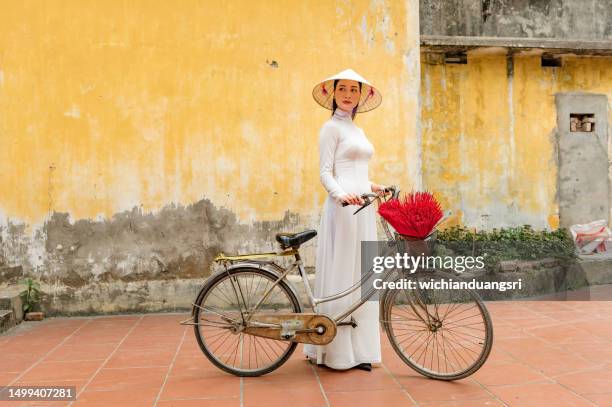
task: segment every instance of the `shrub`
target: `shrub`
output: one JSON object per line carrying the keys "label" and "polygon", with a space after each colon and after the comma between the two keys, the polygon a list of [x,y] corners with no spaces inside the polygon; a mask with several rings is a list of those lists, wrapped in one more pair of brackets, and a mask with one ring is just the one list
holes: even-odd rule
{"label": "shrub", "polygon": [[495,229],[488,231],[474,231],[461,226],[457,226],[438,231],[437,243],[443,251],[450,251],[456,255],[485,256],[485,268],[489,271],[494,270],[500,261],[513,260],[538,260],[548,258],[554,258],[560,260],[564,265],[576,258],[574,243],[567,230],[562,228],[552,231],[535,231],[529,224],[519,227]]}
{"label": "shrub", "polygon": [[40,284],[36,281],[31,278],[26,278],[20,282],[25,286],[25,290],[20,293],[20,297],[22,298],[23,305],[23,309],[24,313],[31,312],[35,310],[39,303],[40,297]]}

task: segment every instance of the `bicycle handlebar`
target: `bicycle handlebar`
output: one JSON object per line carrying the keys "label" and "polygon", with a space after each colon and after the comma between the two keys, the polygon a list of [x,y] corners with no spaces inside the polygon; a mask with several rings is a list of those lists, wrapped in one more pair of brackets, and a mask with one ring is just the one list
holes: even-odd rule
{"label": "bicycle handlebar", "polygon": [[[376,199],[380,198],[381,196],[377,194],[373,193],[365,193],[360,196],[365,201],[363,205],[358,205],[361,207],[354,212],[355,214],[369,205]],[[388,186],[383,189],[385,194],[391,191],[392,195],[390,199],[397,199],[399,194],[399,189],[395,186]],[[350,205],[350,204],[346,202],[342,202],[343,207]],[[371,200],[369,198],[375,198]]]}
{"label": "bicycle handlebar", "polygon": [[[392,196],[391,199],[396,198],[397,198],[396,193],[400,193],[396,186],[388,186],[390,187],[385,187],[383,191],[386,193],[388,192],[392,192]],[[361,195],[361,199],[365,199],[369,197],[376,197],[379,195],[372,193],[365,193]],[[346,206],[350,205],[350,204],[346,202],[342,202],[342,206]]]}

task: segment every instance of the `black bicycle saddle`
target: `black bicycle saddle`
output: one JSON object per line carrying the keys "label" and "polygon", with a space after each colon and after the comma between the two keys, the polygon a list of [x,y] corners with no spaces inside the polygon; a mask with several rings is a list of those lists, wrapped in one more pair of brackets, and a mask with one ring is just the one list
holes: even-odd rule
{"label": "black bicycle saddle", "polygon": [[295,233],[280,233],[276,234],[276,241],[280,244],[282,248],[287,248],[291,247],[296,248],[302,244],[313,238],[317,235],[317,230],[306,230],[306,231]]}

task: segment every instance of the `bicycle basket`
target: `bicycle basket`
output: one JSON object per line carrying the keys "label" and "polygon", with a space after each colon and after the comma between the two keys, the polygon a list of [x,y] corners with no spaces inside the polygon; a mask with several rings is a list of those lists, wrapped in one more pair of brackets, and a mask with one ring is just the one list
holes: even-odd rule
{"label": "bicycle basket", "polygon": [[437,238],[437,230],[434,231],[424,238],[418,238],[406,235],[403,235],[396,232],[395,233],[396,246],[400,254],[406,253],[410,256],[420,256],[418,255],[430,256],[434,251]]}

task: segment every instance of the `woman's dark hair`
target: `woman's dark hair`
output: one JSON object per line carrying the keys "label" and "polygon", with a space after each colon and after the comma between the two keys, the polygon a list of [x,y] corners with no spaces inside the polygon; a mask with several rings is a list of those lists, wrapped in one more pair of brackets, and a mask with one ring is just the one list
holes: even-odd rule
{"label": "woman's dark hair", "polygon": [[[335,92],[339,79],[335,79],[333,88],[334,92],[333,100],[332,105],[332,117],[337,107],[338,107],[335,100]],[[352,119],[354,119],[357,110],[359,106],[359,103],[353,108],[352,113]],[[362,83],[358,81],[359,87],[360,93],[362,89]]]}

